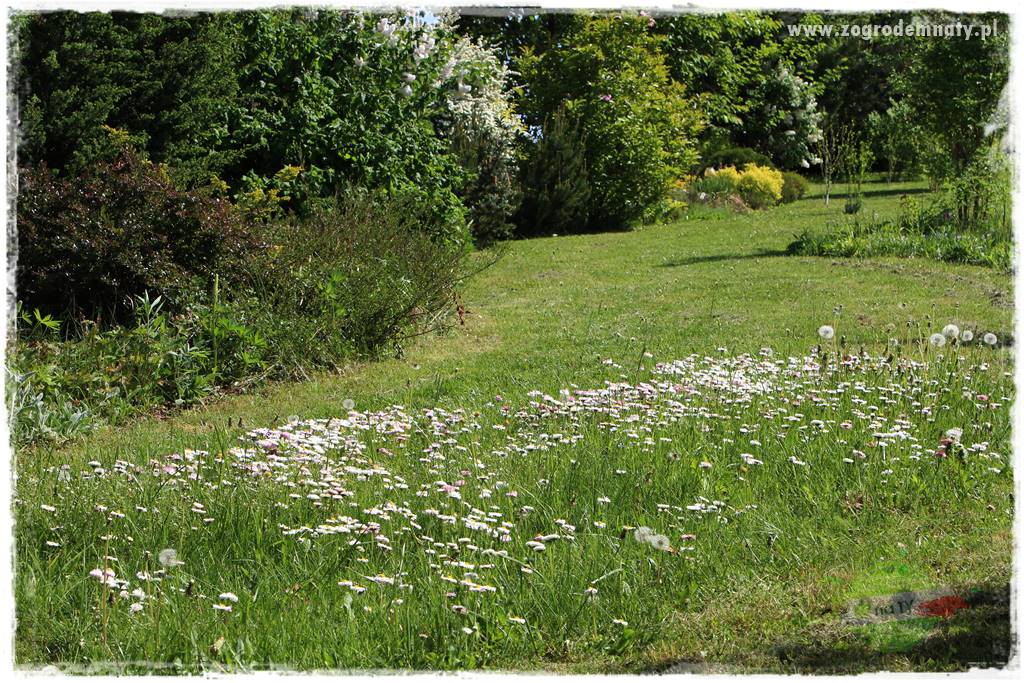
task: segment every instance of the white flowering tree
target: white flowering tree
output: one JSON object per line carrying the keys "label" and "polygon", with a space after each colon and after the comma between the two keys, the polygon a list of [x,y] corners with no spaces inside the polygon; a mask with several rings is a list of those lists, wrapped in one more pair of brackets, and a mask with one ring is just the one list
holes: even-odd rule
{"label": "white flowering tree", "polygon": [[496,50],[463,36],[455,45],[446,68],[450,68],[458,82],[455,88],[446,90],[447,96],[446,128],[442,128],[463,167],[471,174],[459,193],[467,206],[474,236],[482,242],[508,237],[513,229],[510,220],[519,203],[517,145],[525,129],[511,102],[511,93],[508,87],[508,68],[500,61]]}
{"label": "white flowering tree", "polygon": [[[278,169],[292,165],[304,169],[291,197],[293,207],[333,194],[350,183],[410,196],[433,211],[435,224],[429,228],[449,239],[463,240],[466,209],[459,195],[476,169],[464,169],[451,143],[452,121],[468,129],[467,114],[484,120],[485,98],[499,99],[485,54],[468,54],[446,19],[429,25],[414,13],[382,15],[330,10],[296,10],[247,13],[241,21],[241,33],[246,39],[240,77],[241,102],[234,112],[234,145],[239,151],[237,166],[271,182]],[[466,60],[470,57],[481,57],[483,65]]]}
{"label": "white flowering tree", "polygon": [[769,155],[780,167],[790,169],[807,169],[820,162],[815,152],[815,147],[821,140],[822,113],[818,111],[812,85],[796,74],[783,62],[766,73],[764,79],[751,91],[749,111],[743,116],[745,137],[749,145]]}

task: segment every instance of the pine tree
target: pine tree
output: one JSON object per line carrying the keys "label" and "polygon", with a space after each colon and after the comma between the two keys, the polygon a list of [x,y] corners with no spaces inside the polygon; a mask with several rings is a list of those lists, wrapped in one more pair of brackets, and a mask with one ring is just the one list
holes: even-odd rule
{"label": "pine tree", "polygon": [[585,141],[579,122],[566,111],[564,107],[560,107],[547,117],[529,160],[524,166],[523,188],[527,188],[516,223],[521,234],[537,234],[541,232],[565,233],[582,231],[588,224],[591,192],[585,160]]}

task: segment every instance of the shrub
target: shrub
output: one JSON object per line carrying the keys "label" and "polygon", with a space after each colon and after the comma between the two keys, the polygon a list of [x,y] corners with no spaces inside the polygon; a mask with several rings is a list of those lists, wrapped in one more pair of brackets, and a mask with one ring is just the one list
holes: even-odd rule
{"label": "shrub", "polygon": [[773,69],[769,68],[749,96],[749,111],[743,116],[744,126],[744,137],[749,144],[768,153],[780,168],[791,169],[800,167],[807,168],[817,161],[812,148],[821,136],[822,113],[818,112],[812,85],[794,73],[791,67],[781,62]]}
{"label": "shrub", "polygon": [[282,367],[332,366],[355,353],[374,355],[407,336],[419,334],[442,325],[454,304],[455,286],[461,280],[464,248],[437,238],[429,223],[432,213],[413,196],[389,197],[383,193],[350,188],[337,196],[332,206],[318,208],[306,219],[294,218],[269,225],[263,234],[270,247],[251,265],[247,293],[255,306],[251,324],[266,336]]}
{"label": "shrub", "polygon": [[747,164],[740,176],[736,189],[746,205],[754,209],[762,208],[773,205],[781,199],[784,180],[781,172],[770,168],[753,164]]}
{"label": "shrub", "polygon": [[189,16],[135,12],[22,12],[12,19],[12,31],[17,41],[17,89],[21,127],[17,149],[20,165],[45,165],[72,176],[88,169],[96,162],[106,158],[109,147],[104,125],[126,130],[134,144],[155,161],[172,165],[177,178],[191,186],[203,183],[237,157],[237,150],[230,149],[228,111],[237,103],[237,50],[242,43],[233,33],[234,15],[227,13],[196,13]]}
{"label": "shrub", "polygon": [[1009,242],[1012,238],[1012,164],[1010,158],[1001,148],[999,142],[991,141],[980,148],[962,175],[945,183],[940,194],[943,211],[947,211],[955,218],[957,226],[962,230],[993,235],[998,239]]}
{"label": "shrub", "polygon": [[518,145],[525,129],[511,106],[511,94],[507,87],[508,69],[499,59],[495,50],[462,38],[455,44],[451,59],[472,73],[472,86],[470,92],[450,91],[447,98],[446,128],[451,147],[468,176],[457,192],[466,207],[474,241],[484,244],[509,237],[513,229],[511,218],[518,208],[520,199]]}
{"label": "shrub", "polygon": [[101,326],[91,321],[63,322],[19,305],[20,333],[8,350],[8,378],[15,437],[19,443],[48,438],[65,438],[158,404],[188,405],[224,387],[255,383],[265,378],[297,378],[316,368],[334,368],[357,355],[377,355],[408,337],[445,326],[457,301],[455,286],[465,274],[462,266],[465,250],[439,239],[429,221],[434,215],[413,196],[389,197],[385,193],[351,189],[338,196],[333,206],[316,208],[306,220],[296,217],[255,226],[265,243],[249,252],[230,288],[215,276],[210,291],[198,290],[170,311],[162,298],[145,293],[128,300],[121,325]]}
{"label": "shrub", "polygon": [[522,170],[522,186],[526,189],[515,221],[519,235],[537,234],[546,231],[561,233],[578,232],[588,225],[591,190],[585,158],[584,137],[578,121],[563,108],[559,107],[545,121],[540,139],[527,146],[527,158]]}
{"label": "shrub", "polygon": [[741,173],[732,165],[723,167],[712,173],[705,171],[705,176],[712,175],[716,177],[724,183],[728,187],[730,192],[737,190],[741,176]]}
{"label": "shrub", "polygon": [[77,177],[58,177],[45,167],[21,170],[17,211],[19,238],[17,281],[19,296],[26,306],[57,315],[105,315],[121,321],[131,316],[127,305],[133,297],[149,293],[162,295],[170,309],[180,310],[182,302],[199,291],[208,290],[215,272],[231,276],[254,245],[226,199],[216,196],[212,188],[183,191],[174,185],[165,167],[152,164],[130,149],[124,149],[115,160],[100,162]]}
{"label": "shrub", "polygon": [[34,311],[31,316],[19,305],[19,337],[8,348],[7,378],[11,407],[10,419],[15,444],[44,439],[61,439],[91,430],[103,422],[116,421],[154,404],[171,403],[182,405],[198,400],[213,390],[215,379],[209,345],[198,336],[199,327],[187,316],[168,316],[163,310],[163,300],[145,295],[131,299],[129,324],[105,329],[90,321],[79,322],[73,338],[62,340],[62,322]]}
{"label": "shrub", "polygon": [[808,188],[808,182],[804,177],[794,172],[783,172],[783,183],[781,199],[782,203],[791,203],[800,199],[804,196]]}
{"label": "shrub", "polygon": [[526,53],[519,64],[530,97],[524,99],[524,111],[535,126],[561,105],[578,118],[584,134],[587,168],[591,191],[589,219],[590,229],[623,228],[642,216],[646,209],[662,200],[668,193],[670,180],[688,170],[696,161],[695,138],[702,125],[701,115],[684,96],[682,85],[671,80],[660,49],[661,39],[649,32],[647,19],[633,15],[587,17],[541,54]]}
{"label": "shrub", "polygon": [[742,168],[748,164],[755,164],[766,167],[774,168],[773,164],[767,156],[750,148],[744,147],[731,147],[710,153],[704,160],[705,167],[714,167],[718,168],[729,166]]}
{"label": "shrub", "polygon": [[896,220],[889,221],[849,219],[824,231],[805,230],[789,247],[790,253],[831,256],[870,256],[885,255],[903,257],[924,257],[938,260],[986,266],[1009,270],[1011,265],[1012,233],[997,228],[988,230],[964,231],[960,229],[955,209],[959,201],[941,193],[937,198],[925,203],[912,196],[902,196]]}
{"label": "shrub", "polygon": [[465,206],[458,196],[473,173],[467,173],[442,131],[451,120],[450,97],[477,90],[486,71],[477,62],[461,60],[453,53],[456,37],[446,20],[429,25],[406,13],[383,15],[323,9],[290,9],[277,11],[244,12],[233,15],[240,34],[238,80],[240,95],[229,116],[232,124],[230,144],[242,152],[223,177],[236,187],[247,174],[269,179],[283,167],[297,164],[305,169],[288,205],[301,214],[314,211],[313,205],[351,184],[414,196],[421,211],[432,212],[429,223],[441,231],[441,238],[454,242],[466,241]]}
{"label": "shrub", "polygon": [[1011,267],[1012,243],[996,240],[988,236],[965,233],[947,229],[926,234],[909,232],[894,223],[860,224],[851,221],[827,231],[804,230],[788,248],[790,254],[841,257],[868,257],[875,256],[920,257],[943,261],[986,266],[1007,270]]}
{"label": "shrub", "polygon": [[687,196],[691,202],[718,205],[723,203],[736,192],[740,175],[733,166],[729,166],[719,169],[707,168],[702,176],[691,181],[687,187]]}

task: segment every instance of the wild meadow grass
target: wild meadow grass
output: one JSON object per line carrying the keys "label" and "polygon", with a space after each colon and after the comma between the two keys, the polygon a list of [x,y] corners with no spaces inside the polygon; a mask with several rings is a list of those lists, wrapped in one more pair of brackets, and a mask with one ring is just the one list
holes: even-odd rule
{"label": "wild meadow grass", "polygon": [[[983,508],[994,524],[1012,518],[1008,404],[1013,390],[995,349],[910,345],[879,354],[842,352],[826,341],[819,351],[802,357],[719,353],[664,361],[644,356],[639,364],[605,360],[606,383],[594,388],[567,386],[557,396],[533,391],[528,402],[516,405],[500,397],[463,409],[342,410],[334,420],[291,419],[207,451],[186,450],[142,463],[109,458],[79,464],[22,465],[17,498],[20,634],[30,660],[175,662],[183,671],[245,667],[334,668],[469,668],[592,656],[635,661],[643,649],[667,637],[674,612],[701,609],[753,580],[768,580],[858,549],[862,540],[883,536],[893,516],[912,514],[933,524],[952,523],[966,509]],[[933,541],[933,532],[902,540],[904,546]]]}
{"label": "wild meadow grass", "polygon": [[[56,664],[80,671],[161,671],[492,668],[523,670],[626,671],[661,669],[683,663],[772,671],[965,668],[963,638],[987,644],[1009,626],[947,620],[942,640],[886,650],[840,620],[850,598],[932,587],[1001,587],[1009,583],[1013,505],[1009,407],[1013,399],[1008,277],[992,270],[913,259],[834,260],[780,255],[795,231],[842,211],[814,197],[759,214],[721,216],[622,233],[521,241],[465,291],[466,325],[449,336],[426,340],[397,358],[227,399],[193,411],[99,431],[76,443],[15,451],[16,654],[19,665]],[[873,186],[866,193],[865,210],[894,211],[898,187]],[[969,342],[928,343],[949,321],[974,334]]]}

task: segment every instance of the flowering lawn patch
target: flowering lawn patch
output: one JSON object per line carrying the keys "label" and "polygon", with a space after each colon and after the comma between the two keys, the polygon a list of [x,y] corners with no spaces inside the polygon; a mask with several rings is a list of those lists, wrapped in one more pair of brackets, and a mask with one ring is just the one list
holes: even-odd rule
{"label": "flowering lawn patch", "polygon": [[[628,378],[621,363],[606,358],[604,386],[527,392],[520,402],[499,395],[476,406],[360,409],[352,402],[329,419],[290,418],[282,424],[252,429],[236,445],[48,466],[24,477],[17,502],[22,621],[37,635],[39,615],[50,614],[59,634],[88,623],[66,657],[72,661],[121,658],[165,660],[183,652],[185,668],[329,664],[341,667],[464,667],[505,659],[572,656],[550,640],[618,658],[667,636],[670,615],[717,600],[750,571],[795,571],[831,546],[851,549],[882,532],[892,515],[927,514],[965,495],[995,506],[1012,479],[1007,452],[1007,379],[977,349],[970,358],[831,353],[825,347],[807,356],[779,357],[775,353],[696,355],[655,364],[638,380]],[[934,601],[920,608],[944,613],[958,606]],[[296,660],[275,639],[303,648]],[[60,605],[43,596],[62,594]]]}

